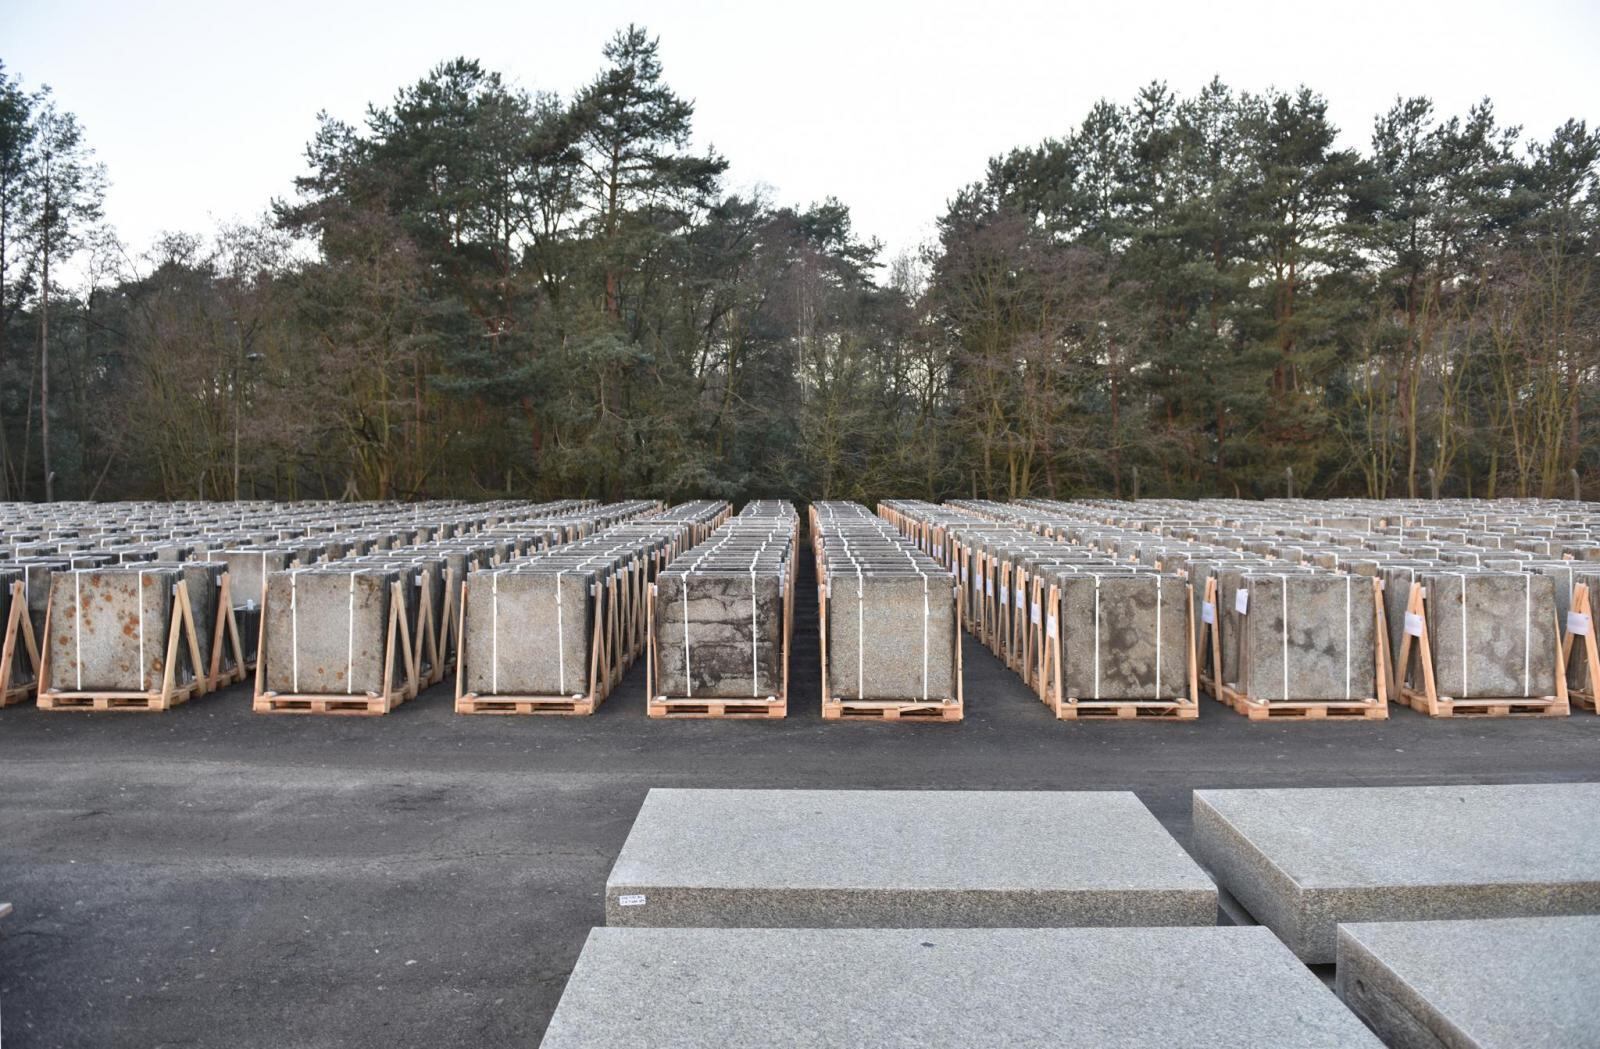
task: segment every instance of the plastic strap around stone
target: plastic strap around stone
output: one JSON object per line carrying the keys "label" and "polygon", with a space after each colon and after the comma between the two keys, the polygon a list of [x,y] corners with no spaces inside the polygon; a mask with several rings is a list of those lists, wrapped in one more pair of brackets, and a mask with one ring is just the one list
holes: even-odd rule
{"label": "plastic strap around stone", "polygon": [[498,672],[499,668],[498,647],[498,582],[500,574],[498,571],[491,573],[491,693],[499,694],[498,683]]}
{"label": "plastic strap around stone", "polygon": [[1289,648],[1288,644],[1289,632],[1289,626],[1287,604],[1288,587],[1287,576],[1280,574],[1282,619],[1282,664],[1283,698],[1286,702],[1289,698]]}
{"label": "plastic strap around stone", "polygon": [[861,700],[865,699],[864,684],[864,583],[859,562],[854,562],[858,583],[858,685],[856,699]]}
{"label": "plastic strap around stone", "polygon": [[1347,586],[1346,599],[1346,631],[1344,652],[1346,667],[1346,701],[1350,700],[1352,696],[1351,645],[1352,626],[1351,622],[1352,610],[1352,579],[1347,574],[1346,579]]}
{"label": "plastic strap around stone", "polygon": [[[347,694],[353,693],[353,643],[355,592],[355,583],[356,573],[350,572],[348,578],[347,625],[347,663],[346,684]],[[400,613],[405,613],[401,608]]]}
{"label": "plastic strap around stone", "polygon": [[[73,570],[75,593],[74,607],[75,611],[75,652],[76,674],[76,691],[82,691],[82,665],[81,642],[83,633],[81,611],[82,607],[81,590],[81,570]],[[47,687],[49,683],[43,683]]]}
{"label": "plastic strap around stone", "polygon": [[1156,643],[1155,666],[1155,694],[1153,698],[1158,700],[1162,699],[1161,686],[1162,656],[1162,625],[1164,578],[1158,575],[1156,579],[1157,585],[1156,621],[1155,638]]}
{"label": "plastic strap around stone", "polygon": [[[291,591],[290,604],[291,630],[291,657],[292,673],[291,688],[294,693],[299,694],[298,669],[298,625],[296,571],[292,569],[289,574]],[[263,580],[265,583],[264,558],[263,554]]]}
{"label": "plastic strap around stone", "polygon": [[1467,578],[1464,573],[1455,573],[1460,582],[1461,590],[1461,640],[1460,663],[1462,669],[1461,690],[1461,698],[1468,698],[1471,694],[1468,684],[1469,653],[1468,648],[1468,609]]}
{"label": "plastic strap around stone", "polygon": [[[694,570],[692,565],[686,569],[682,583],[683,595],[683,625],[685,695],[686,699],[692,697],[691,650],[689,623],[689,589],[690,579]],[[718,547],[723,544],[719,542]]]}
{"label": "plastic strap around stone", "polygon": [[1531,696],[1531,585],[1532,575],[1524,572],[1525,580],[1524,648],[1525,663],[1524,672],[1524,698]]}
{"label": "plastic strap around stone", "polygon": [[555,581],[558,643],[557,647],[558,657],[558,677],[557,694],[563,694],[565,690],[564,629],[564,610],[561,581],[566,569],[558,569]]}
{"label": "plastic strap around stone", "polygon": [[[1100,591],[1101,577],[1097,573],[1094,577],[1094,648],[1093,669],[1094,677],[1093,698],[1097,701],[1100,697],[1100,679],[1101,671],[1100,648],[1101,607],[1100,602]],[[1063,649],[1065,631],[1063,622],[1061,628],[1061,633],[1063,637]],[[1063,621],[1065,608],[1063,604],[1060,615]]]}

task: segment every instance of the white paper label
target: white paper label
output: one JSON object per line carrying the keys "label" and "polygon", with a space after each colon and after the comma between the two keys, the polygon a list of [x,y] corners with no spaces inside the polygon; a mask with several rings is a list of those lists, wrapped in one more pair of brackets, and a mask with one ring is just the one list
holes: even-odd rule
{"label": "white paper label", "polygon": [[1056,618],[1054,614],[1048,616],[1046,624],[1046,636],[1052,638],[1056,636]]}
{"label": "white paper label", "polygon": [[1235,608],[1236,613],[1241,614],[1247,614],[1249,595],[1248,590],[1241,588],[1236,591]]}
{"label": "white paper label", "polygon": [[934,546],[934,555],[936,559],[942,559],[943,548],[942,547],[942,543],[936,543]]}
{"label": "white paper label", "polygon": [[1003,606],[1009,604],[1009,589],[1008,585],[1003,583],[1000,589],[1000,604]]}
{"label": "white paper label", "polygon": [[1024,605],[1025,597],[1024,590],[1020,588],[1016,591],[1016,606],[1021,609]]}
{"label": "white paper label", "polygon": [[1411,636],[1420,638],[1423,633],[1424,617],[1418,613],[1406,612],[1404,620],[1404,633]]}
{"label": "white paper label", "polygon": [[646,895],[642,894],[627,894],[618,896],[618,905],[624,907],[642,906],[646,904]]}
{"label": "white paper label", "polygon": [[994,595],[994,582],[992,577],[988,577],[986,581],[987,583],[987,595],[992,598]]}
{"label": "white paper label", "polygon": [[1211,602],[1203,602],[1201,608],[1201,618],[1203,623],[1212,624],[1216,622],[1216,613],[1214,604]]}
{"label": "white paper label", "polygon": [[1039,624],[1041,617],[1041,606],[1039,602],[1033,602],[1031,609],[1031,618],[1034,625]]}
{"label": "white paper label", "polygon": [[1588,614],[1569,611],[1567,618],[1567,632],[1572,635],[1587,636],[1590,632],[1590,618]]}

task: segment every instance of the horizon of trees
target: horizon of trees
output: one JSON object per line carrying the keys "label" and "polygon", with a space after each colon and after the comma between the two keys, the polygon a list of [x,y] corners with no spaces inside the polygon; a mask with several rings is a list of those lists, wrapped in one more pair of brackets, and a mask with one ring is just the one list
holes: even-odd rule
{"label": "horizon of trees", "polygon": [[831,198],[799,208],[724,189],[725,158],[692,148],[694,105],[669,88],[654,37],[631,25],[605,45],[600,73],[569,96],[524,92],[469,58],[444,62],[352,124],[321,115],[306,150],[307,174],[258,221],[165,236],[136,259],[102,220],[105,175],[76,119],[0,65],[0,499],[590,496],[856,498],[1282,495],[1286,469],[1302,495],[1428,496],[1432,477],[1445,495],[1569,495],[1575,469],[1593,498],[1600,443],[1600,130],[1572,119],[1541,140],[1499,123],[1488,99],[1463,115],[1440,115],[1426,98],[1401,99],[1376,119],[1365,150],[1341,149],[1323,98],[1307,88],[1246,93],[1214,80],[1189,97],[1152,83],[1127,102],[1100,101],[1064,135],[996,157],[948,202],[935,243],[893,260],[854,230],[848,206]]}

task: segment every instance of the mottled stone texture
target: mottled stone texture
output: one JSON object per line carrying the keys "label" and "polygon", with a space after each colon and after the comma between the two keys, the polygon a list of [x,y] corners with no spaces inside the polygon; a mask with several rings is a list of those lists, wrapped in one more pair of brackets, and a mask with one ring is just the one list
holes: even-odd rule
{"label": "mottled stone texture", "polygon": [[1438,693],[1454,698],[1537,697],[1555,693],[1556,653],[1554,578],[1544,574],[1429,572],[1422,577],[1427,590],[1426,613]]}
{"label": "mottled stone texture", "polygon": [[[283,694],[324,695],[382,693],[392,584],[400,575],[387,569],[273,572],[268,577],[266,624],[266,689]],[[391,684],[397,685],[401,679],[398,667]]]}
{"label": "mottled stone texture", "polygon": [[45,686],[60,691],[143,691],[161,687],[173,609],[173,589],[179,575],[173,570],[126,568],[55,573],[51,580],[50,677]]}
{"label": "mottled stone texture", "polygon": [[1600,915],[1455,921],[1341,924],[1337,937],[1337,994],[1393,1049],[1586,1049],[1600,1045],[1600,1005],[1594,993],[1594,975],[1600,971]]}
{"label": "mottled stone texture", "polygon": [[[1224,587],[1226,606],[1223,612],[1225,679],[1257,701],[1357,701],[1376,696],[1376,614],[1370,580],[1363,577],[1317,571],[1294,573],[1223,573],[1232,585]],[[1249,588],[1246,612],[1238,613],[1236,593],[1241,586]]]}
{"label": "mottled stone texture", "polygon": [[1062,573],[1051,578],[1061,593],[1061,617],[1058,625],[1063,669],[1062,698],[1095,699],[1176,699],[1187,695],[1188,671],[1187,591],[1181,578],[1149,572]]}
{"label": "mottled stone texture", "polygon": [[467,629],[464,635],[466,691],[481,695],[568,696],[588,693],[593,636],[594,598],[591,592],[596,576],[592,571],[550,572],[491,571],[474,573],[468,577]]}
{"label": "mottled stone texture", "polygon": [[930,563],[926,575],[866,572],[859,577],[845,566],[828,580],[831,593],[828,647],[830,699],[905,700],[952,700],[955,696],[956,603],[949,577]]}
{"label": "mottled stone texture", "polygon": [[[1213,884],[1132,793],[1120,792],[684,790],[651,790],[607,881],[607,917],[610,924],[772,927],[1187,925],[1215,923],[1216,902]],[[646,904],[623,906],[622,899],[644,894]]]}
{"label": "mottled stone texture", "polygon": [[542,1049],[844,1049],[1167,1049],[1380,1049],[1380,1044],[1319,980],[1261,928],[995,929],[598,929],[591,931],[544,1037]]}
{"label": "mottled stone texture", "polygon": [[665,696],[711,698],[761,698],[781,694],[783,610],[780,577],[775,571],[761,574],[712,572],[678,573],[669,571],[659,576],[655,613],[659,676],[655,691]]}
{"label": "mottled stone texture", "polygon": [[261,604],[263,588],[267,574],[287,570],[292,562],[292,554],[285,550],[247,549],[232,549],[213,553],[211,559],[226,564],[229,575],[232,600],[236,607]]}
{"label": "mottled stone texture", "polygon": [[1224,888],[1306,960],[1315,963],[1334,961],[1336,924],[1347,922],[1544,916],[1600,912],[1600,783],[1363,788],[1203,790],[1194,793],[1192,848]]}

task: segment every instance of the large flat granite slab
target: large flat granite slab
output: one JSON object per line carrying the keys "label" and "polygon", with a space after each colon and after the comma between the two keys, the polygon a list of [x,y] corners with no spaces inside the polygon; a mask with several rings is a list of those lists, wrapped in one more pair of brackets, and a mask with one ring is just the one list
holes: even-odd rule
{"label": "large flat granite slab", "polygon": [[1600,971],[1600,915],[1484,920],[1347,924],[1339,926],[1336,986],[1340,997],[1394,1049],[1590,1049],[1600,1045],[1600,998],[1595,981]]}
{"label": "large flat granite slab", "polygon": [[1309,963],[1334,961],[1336,922],[1516,917],[1600,912],[1600,783],[1372,788],[1204,790],[1194,792],[1193,846],[1197,855],[1228,891]]}
{"label": "large flat granite slab", "polygon": [[606,921],[612,925],[736,927],[997,927],[1211,925],[1217,920],[1215,885],[1131,792],[717,790],[654,789],[649,793],[606,883]]}
{"label": "large flat granite slab", "polygon": [[645,1046],[681,1049],[903,1049],[1045,1049],[1378,1049],[1380,1042],[1264,928],[1214,928],[845,930],[841,929],[593,929],[543,1039],[543,1049],[634,1049]]}

